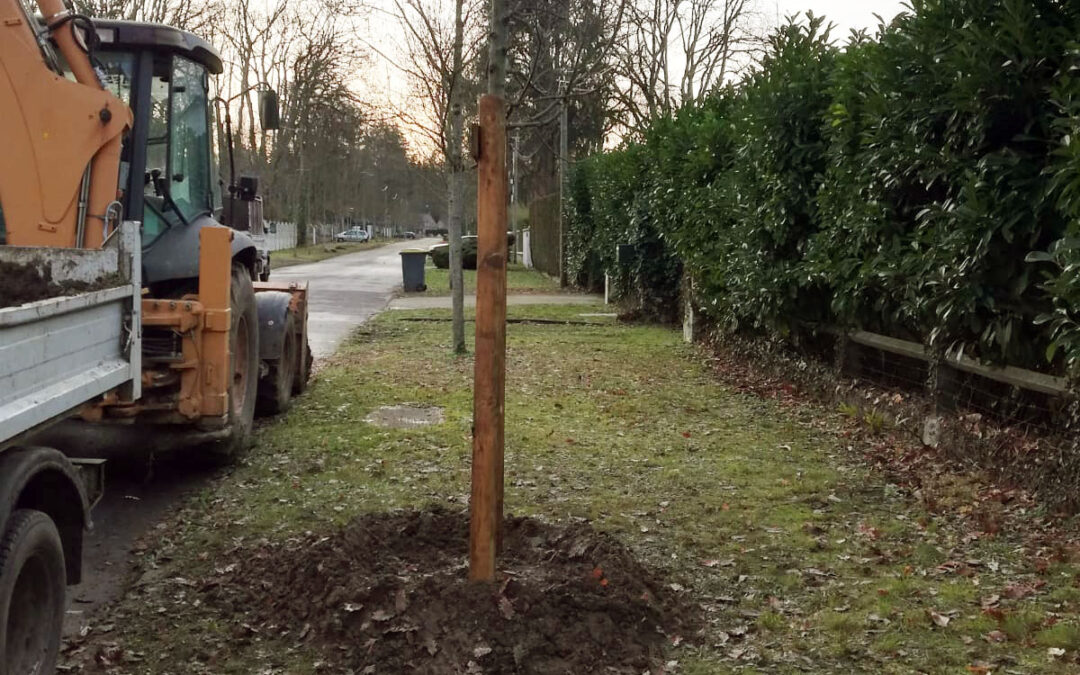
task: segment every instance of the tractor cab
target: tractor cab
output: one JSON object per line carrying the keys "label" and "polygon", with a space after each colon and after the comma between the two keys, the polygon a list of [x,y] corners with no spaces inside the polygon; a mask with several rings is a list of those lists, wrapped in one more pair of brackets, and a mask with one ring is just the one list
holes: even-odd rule
{"label": "tractor cab", "polygon": [[[233,244],[234,253],[250,270],[253,278],[266,277],[266,255],[259,245],[264,230],[256,181],[246,180],[241,187],[230,174],[228,184],[221,177],[215,141],[217,103],[210,91],[210,77],[223,71],[220,55],[209,43],[186,31],[156,24],[98,19],[94,21],[97,43],[93,53],[105,86],[128,104],[134,115],[134,124],[123,144],[120,174],[121,204],[128,217],[141,220],[146,281],[150,284],[198,277],[198,232],[202,227],[228,225],[237,230]],[[257,208],[243,208],[258,202]]]}

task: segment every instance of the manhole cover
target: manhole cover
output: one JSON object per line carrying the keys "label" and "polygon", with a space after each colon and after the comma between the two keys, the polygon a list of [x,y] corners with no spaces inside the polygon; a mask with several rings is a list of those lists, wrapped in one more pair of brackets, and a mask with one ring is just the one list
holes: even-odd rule
{"label": "manhole cover", "polygon": [[444,419],[443,408],[427,406],[394,405],[377,408],[365,418],[368,423],[383,427],[394,428],[412,428],[442,423]]}

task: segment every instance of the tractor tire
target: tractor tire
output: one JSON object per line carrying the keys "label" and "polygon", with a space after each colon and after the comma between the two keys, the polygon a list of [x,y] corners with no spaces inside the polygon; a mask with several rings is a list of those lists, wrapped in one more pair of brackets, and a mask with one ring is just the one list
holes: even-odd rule
{"label": "tractor tire", "polygon": [[60,646],[65,610],[66,576],[63,548],[56,526],[48,515],[37,510],[19,509],[12,513],[0,541],[0,675],[49,674],[54,672]]}
{"label": "tractor tire", "polygon": [[286,316],[281,356],[276,360],[270,361],[267,375],[259,380],[256,411],[260,415],[274,415],[286,412],[291,404],[295,380],[299,373],[299,360],[301,356],[298,346],[299,341],[296,332],[296,323],[294,314],[290,311]]}
{"label": "tractor tire", "polygon": [[232,373],[229,386],[228,406],[228,437],[211,445],[208,452],[211,462],[222,465],[233,464],[245,455],[250,446],[257,396],[259,365],[258,318],[255,296],[250,275],[244,265],[233,263],[231,289],[230,369]]}
{"label": "tractor tire", "polygon": [[293,382],[293,387],[292,392],[294,396],[302,394],[307,388],[312,370],[313,362],[313,356],[310,347],[305,335],[304,344],[296,364],[297,372]]}

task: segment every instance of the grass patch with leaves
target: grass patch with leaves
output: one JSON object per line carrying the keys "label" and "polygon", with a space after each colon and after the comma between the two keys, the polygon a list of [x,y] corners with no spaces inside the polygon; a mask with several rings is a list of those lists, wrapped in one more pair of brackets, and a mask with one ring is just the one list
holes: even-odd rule
{"label": "grass patch with leaves", "polygon": [[323,244],[318,244],[275,251],[271,252],[271,263],[272,269],[277,269],[302,264],[317,262],[330,258],[380,247],[390,243],[390,240],[382,239],[377,239],[372,241],[362,242],[338,242]]}
{"label": "grass patch with leaves", "polygon": [[[601,325],[510,324],[508,331],[506,406],[506,512],[560,522],[583,519],[625,541],[650,568],[664,570],[672,588],[700,606],[706,628],[701,635],[670,636],[668,672],[1069,673],[1077,670],[1079,569],[1065,544],[1056,552],[1029,550],[1020,532],[980,533],[969,520],[927,512],[914,496],[861,464],[838,432],[846,418],[835,410],[763,400],[718,383],[695,350],[670,329],[591,319]],[[332,661],[304,640],[302,626],[285,637],[254,632],[241,618],[201,601],[198,589],[230,578],[217,559],[262,542],[333,530],[360,514],[437,505],[464,510],[469,494],[472,359],[451,356],[449,325],[402,319],[448,316],[440,310],[386,312],[357,332],[321,370],[313,387],[284,419],[258,428],[256,448],[244,463],[197,496],[161,529],[142,562],[144,580],[107,617],[112,632],[90,635],[75,650],[89,658],[111,649],[112,672],[337,672]],[[373,427],[364,420],[375,407],[403,403],[441,406],[446,421],[430,427],[396,430]],[[598,307],[510,307],[511,318],[571,319]],[[1045,514],[1032,512],[1030,527],[1043,528]]]}
{"label": "grass patch with leaves", "polygon": [[[560,292],[558,281],[534,269],[525,267],[519,264],[509,264],[507,268],[507,290],[516,293],[556,293]],[[450,293],[449,276],[449,270],[436,268],[431,264],[429,259],[425,274],[425,281],[428,295],[446,295]],[[475,293],[476,281],[476,270],[463,270],[464,284],[465,293]]]}

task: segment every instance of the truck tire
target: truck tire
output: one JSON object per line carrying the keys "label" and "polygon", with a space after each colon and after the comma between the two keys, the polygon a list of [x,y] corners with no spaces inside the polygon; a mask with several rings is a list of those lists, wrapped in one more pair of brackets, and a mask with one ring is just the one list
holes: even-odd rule
{"label": "truck tire", "polygon": [[285,412],[290,406],[296,378],[299,372],[299,353],[294,314],[290,311],[286,315],[281,355],[278,359],[269,362],[269,373],[258,381],[257,413],[261,415],[273,415]]}
{"label": "truck tire", "polygon": [[0,542],[0,675],[46,674],[54,672],[60,644],[65,608],[66,576],[63,548],[57,528],[47,514],[36,510],[22,509],[12,512]]}
{"label": "truck tire", "polygon": [[293,395],[300,395],[306,390],[311,374],[313,362],[313,357],[308,340],[305,335],[304,344],[301,353],[297,361],[297,372],[293,382]]}
{"label": "truck tire", "polygon": [[250,447],[257,394],[259,366],[258,320],[255,297],[250,275],[244,265],[233,263],[230,296],[231,300],[230,363],[232,374],[229,390],[228,426],[230,433],[226,439],[215,443],[209,448],[210,460],[217,464],[230,464],[240,459]]}

